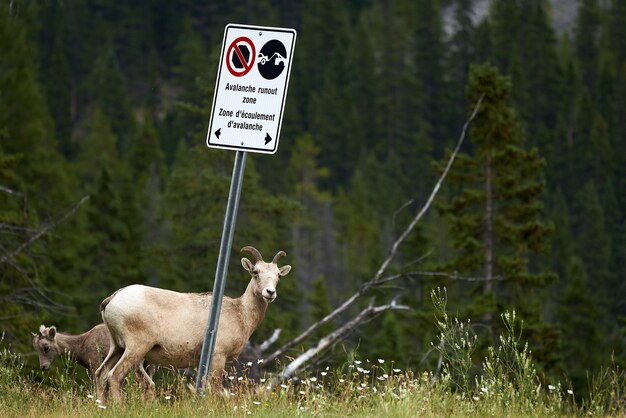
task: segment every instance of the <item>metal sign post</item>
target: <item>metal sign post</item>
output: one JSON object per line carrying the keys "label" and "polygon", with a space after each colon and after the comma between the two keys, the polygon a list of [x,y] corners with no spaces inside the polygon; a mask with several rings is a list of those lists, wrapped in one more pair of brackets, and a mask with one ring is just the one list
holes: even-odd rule
{"label": "metal sign post", "polygon": [[197,374],[196,391],[203,392],[203,386],[210,371],[215,346],[228,266],[244,172],[246,152],[274,154],[277,150],[295,44],[296,32],[291,29],[229,24],[225,31],[206,143],[209,148],[237,150],[233,171],[217,265],[212,301]]}
{"label": "metal sign post", "polygon": [[225,285],[230,253],[232,247],[232,243],[243,180],[245,167],[245,162],[247,153],[243,151],[237,151],[235,159],[225,217],[218,259],[210,313],[201,354],[200,362],[197,375],[196,390],[202,392],[204,383],[211,368],[212,360],[212,355],[215,345],[220,314]]}

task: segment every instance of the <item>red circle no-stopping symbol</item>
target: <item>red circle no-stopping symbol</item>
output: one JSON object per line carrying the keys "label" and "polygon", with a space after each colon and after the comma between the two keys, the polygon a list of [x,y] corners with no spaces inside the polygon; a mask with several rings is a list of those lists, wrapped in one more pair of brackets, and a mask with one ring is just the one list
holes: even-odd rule
{"label": "red circle no-stopping symbol", "polygon": [[253,42],[248,37],[239,37],[232,42],[228,48],[226,56],[226,62],[228,70],[233,76],[238,77],[246,75],[252,68],[255,60],[256,52]]}

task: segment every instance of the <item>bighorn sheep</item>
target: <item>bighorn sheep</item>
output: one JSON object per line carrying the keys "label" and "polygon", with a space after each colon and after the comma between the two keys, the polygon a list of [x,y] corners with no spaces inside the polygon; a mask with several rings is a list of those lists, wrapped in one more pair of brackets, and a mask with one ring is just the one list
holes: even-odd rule
{"label": "bighorn sheep", "polygon": [[[145,358],[149,363],[180,368],[197,367],[208,321],[208,315],[212,299],[212,293],[183,293],[140,285],[131,285],[117,291],[103,301],[100,307],[103,319],[111,334],[111,345],[107,356],[96,372],[99,399],[106,403],[109,393],[118,401],[122,400],[121,382],[130,370]],[[244,294],[238,298],[223,297],[221,315],[212,362],[211,375],[214,384],[220,384],[225,363],[238,357],[249,338],[264,318],[267,307],[277,296],[276,287],[281,277],[287,275],[292,267],[288,265],[277,267],[277,259],[287,254],[280,250],[269,264],[264,261],[259,251],[253,247],[247,246],[240,249],[251,253],[255,259],[254,264],[246,258],[241,258],[241,264],[252,276]],[[150,387],[154,391],[154,382]]]}
{"label": "bighorn sheep", "polygon": [[[110,334],[105,324],[101,323],[84,333],[78,335],[74,335],[58,332],[55,326],[47,327],[42,324],[37,333],[32,333],[32,344],[38,355],[41,369],[45,371],[49,370],[52,362],[66,351],[69,353],[71,359],[87,369],[93,375],[104,359],[110,348]],[[145,380],[144,374],[153,375],[155,367],[147,365],[148,372],[144,371],[143,362],[136,369],[137,375],[139,379],[144,379],[143,385],[149,385],[152,379]]]}
{"label": "bighorn sheep", "polygon": [[58,332],[55,326],[48,327],[41,325],[37,333],[32,333],[33,337],[32,342],[34,348],[38,354],[41,369],[45,371],[49,370],[52,362],[66,351],[68,351],[72,359],[82,366],[86,368],[93,374],[100,365],[109,349],[109,332],[104,324],[99,324],[83,334],[78,335],[74,335]]}

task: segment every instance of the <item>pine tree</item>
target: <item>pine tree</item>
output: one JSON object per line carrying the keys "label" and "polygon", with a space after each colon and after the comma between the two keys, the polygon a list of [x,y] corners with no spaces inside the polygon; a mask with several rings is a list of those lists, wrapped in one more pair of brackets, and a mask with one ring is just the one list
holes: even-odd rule
{"label": "pine tree", "polygon": [[593,92],[597,82],[599,69],[599,54],[600,22],[600,13],[597,0],[582,0],[580,3],[577,16],[576,33],[576,49],[580,64],[583,82],[588,89]]}
{"label": "pine tree", "polygon": [[440,12],[440,6],[436,0],[419,0],[414,3],[416,15],[414,22],[414,57],[416,69],[416,77],[422,92],[423,98],[422,106],[420,110],[421,117],[428,123],[431,129],[434,141],[434,150],[437,156],[443,152],[444,142],[451,136],[448,128],[450,116],[447,112],[447,102],[445,94],[446,84],[446,77],[444,64],[445,50],[442,18]]}
{"label": "pine tree", "polygon": [[575,248],[577,256],[581,258],[588,278],[595,284],[596,288],[604,292],[607,300],[613,300],[611,288],[615,285],[614,272],[610,272],[610,256],[611,252],[610,237],[606,229],[604,209],[601,205],[597,189],[593,181],[588,181],[575,193],[573,224]]}
{"label": "pine tree", "polygon": [[618,0],[612,0],[610,10],[608,14],[610,17],[610,25],[609,27],[612,50],[615,55],[617,68],[621,67],[626,61],[626,3]]}
{"label": "pine tree", "polygon": [[[330,303],[325,279],[323,277],[319,277],[313,281],[313,286],[308,301],[311,307],[310,312],[311,322],[314,323],[322,319],[332,311]],[[312,342],[316,343],[320,339],[324,337],[334,330],[332,322],[329,322],[320,327],[312,337]]]}
{"label": "pine tree", "polygon": [[77,158],[77,170],[83,184],[92,184],[104,168],[113,173],[119,172],[119,161],[117,143],[117,139],[112,130],[110,123],[99,107],[96,107],[91,116],[89,122],[88,130],[85,137],[80,140]]}
{"label": "pine tree", "polygon": [[484,101],[471,129],[471,139],[475,149],[473,155],[459,154],[456,167],[450,172],[449,181],[461,189],[458,194],[441,207],[451,222],[451,233],[457,254],[445,267],[448,271],[456,271],[463,276],[477,276],[482,278],[482,296],[474,307],[479,310],[474,313],[489,318],[493,316],[494,303],[500,304],[509,302],[517,306],[529,302],[525,290],[537,286],[544,286],[553,276],[550,272],[532,272],[529,263],[531,255],[542,251],[546,245],[552,227],[543,223],[539,217],[543,206],[540,197],[544,186],[540,176],[545,163],[536,150],[526,151],[524,144],[524,136],[515,113],[506,103],[510,89],[509,81],[500,75],[493,66],[485,65],[472,68],[468,101],[473,104],[484,93]]}
{"label": "pine tree", "polygon": [[578,257],[571,257],[566,264],[566,272],[562,280],[566,283],[559,299],[557,311],[557,320],[562,333],[564,365],[575,392],[580,395],[584,394],[588,389],[588,373],[592,370],[596,370],[600,366],[601,358],[606,358],[607,352],[603,352],[606,346],[603,342],[602,334],[601,315],[597,308],[597,298],[590,290],[589,279],[582,262]]}
{"label": "pine tree", "polygon": [[450,86],[452,97],[452,101],[455,107],[453,124],[457,127],[456,132],[462,125],[462,121],[466,106],[464,92],[468,80],[470,64],[474,62],[476,45],[475,38],[475,33],[476,29],[472,21],[472,12],[473,0],[459,0],[456,4],[454,14],[454,32],[450,40],[450,54],[449,61],[447,66],[451,68],[451,74],[452,82]]}
{"label": "pine tree", "polygon": [[[2,56],[0,63],[0,164],[0,204],[1,228],[9,227],[0,236],[1,255],[7,256],[30,239],[34,233],[55,220],[72,204],[76,194],[71,177],[72,171],[57,149],[57,143],[54,136],[54,125],[46,107],[45,99],[37,82],[36,69],[37,56],[35,47],[30,41],[27,33],[29,20],[33,16],[27,6],[19,16],[8,13],[6,8],[0,14],[0,49]],[[15,338],[16,346],[28,346],[27,335],[39,318],[33,320],[33,315],[40,315],[49,309],[57,313],[62,312],[58,281],[62,275],[59,267],[67,263],[67,244],[76,232],[65,224],[55,229],[53,234],[47,234],[26,247],[21,252],[0,262],[1,280],[0,290],[2,326],[8,336]]]}
{"label": "pine tree", "polygon": [[139,135],[131,151],[130,166],[132,185],[128,191],[137,203],[136,213],[139,217],[137,224],[138,232],[143,235],[144,241],[140,243],[140,250],[147,264],[141,268],[149,275],[149,284],[158,285],[158,275],[155,267],[158,263],[158,250],[165,238],[165,228],[159,214],[162,209],[163,188],[166,176],[164,156],[159,144],[155,129],[148,119],[142,126]]}
{"label": "pine tree", "polygon": [[124,75],[121,71],[114,48],[109,44],[103,48],[101,54],[93,65],[93,70],[89,77],[89,84],[92,100],[99,107],[110,123],[112,131],[118,139],[118,151],[123,158],[127,155],[131,146],[135,133],[135,123],[127,90]]}
{"label": "pine tree", "polygon": [[[62,33],[60,27],[55,35],[55,38],[50,56],[44,64],[44,85],[48,106],[55,123],[55,132],[60,144],[60,150],[67,157],[74,157],[75,150],[71,140],[72,131],[71,110],[71,95],[72,91],[70,70],[64,46],[63,31]],[[61,25],[57,23],[57,28]]]}
{"label": "pine tree", "polygon": [[489,17],[491,31],[492,47],[492,56],[493,62],[503,74],[511,74],[512,65],[512,59],[518,56],[518,36],[520,25],[520,12],[518,0],[494,2]]}

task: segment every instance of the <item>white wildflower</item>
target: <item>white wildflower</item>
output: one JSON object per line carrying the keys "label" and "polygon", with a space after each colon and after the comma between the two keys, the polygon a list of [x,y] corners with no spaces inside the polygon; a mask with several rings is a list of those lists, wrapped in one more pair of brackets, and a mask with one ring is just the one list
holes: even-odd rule
{"label": "white wildflower", "polygon": [[554,390],[557,388],[553,385],[549,384],[548,387],[549,390]]}
{"label": "white wildflower", "polygon": [[97,398],[95,402],[98,404],[100,404],[102,401],[98,399]]}
{"label": "white wildflower", "polygon": [[233,379],[234,381],[234,376],[228,376],[228,379],[232,381]]}
{"label": "white wildflower", "polygon": [[169,400],[172,398],[170,397],[172,396],[168,395],[164,397],[165,400]]}
{"label": "white wildflower", "polygon": [[328,372],[324,371],[320,373],[322,377],[323,376],[326,376]]}
{"label": "white wildflower", "polygon": [[238,381],[242,381],[243,379],[244,378],[240,376],[239,378],[238,376]]}
{"label": "white wildflower", "polygon": [[317,378],[315,377],[311,377],[308,379],[312,382],[316,382],[317,380]]}
{"label": "white wildflower", "polygon": [[389,377],[388,374],[386,374],[386,373],[382,375],[384,379],[387,379]]}
{"label": "white wildflower", "polygon": [[260,364],[264,362],[264,360],[262,359],[258,359],[257,362],[257,364]]}
{"label": "white wildflower", "polygon": [[401,372],[401,369],[397,369],[395,368],[393,369],[392,369],[394,373],[398,373]]}
{"label": "white wildflower", "polygon": [[90,399],[93,399],[95,397],[93,395],[89,394],[86,396]]}
{"label": "white wildflower", "polygon": [[481,387],[481,389],[480,389],[482,393],[486,393],[484,394],[488,393],[488,389],[485,387]]}
{"label": "white wildflower", "polygon": [[287,389],[290,387],[284,384],[281,384],[281,386],[283,389]]}
{"label": "white wildflower", "polygon": [[262,383],[264,383],[266,380],[266,378],[261,378],[260,381]]}
{"label": "white wildflower", "polygon": [[476,402],[477,401],[481,399],[477,396],[473,396],[473,398]]}
{"label": "white wildflower", "polygon": [[339,383],[344,383],[345,381],[345,379],[339,379]]}
{"label": "white wildflower", "polygon": [[568,394],[572,395],[575,393],[570,389],[568,389],[567,392]]}
{"label": "white wildflower", "polygon": [[300,391],[299,392],[300,395],[305,395],[306,393],[306,392],[302,390]]}
{"label": "white wildflower", "polygon": [[378,361],[380,364],[384,364],[385,360],[383,359],[378,359]]}
{"label": "white wildflower", "polygon": [[359,360],[355,360],[354,363],[358,365],[362,363],[363,362]]}
{"label": "white wildflower", "polygon": [[384,377],[380,376],[378,376],[377,379],[381,381],[383,381],[386,379]]}
{"label": "white wildflower", "polygon": [[245,364],[249,367],[253,365],[253,363],[252,362],[248,362]]}
{"label": "white wildflower", "polygon": [[100,405],[99,403],[98,407],[102,409],[106,409],[108,407],[105,405]]}
{"label": "white wildflower", "polygon": [[261,405],[261,402],[257,401],[253,401],[253,404],[256,405]]}

